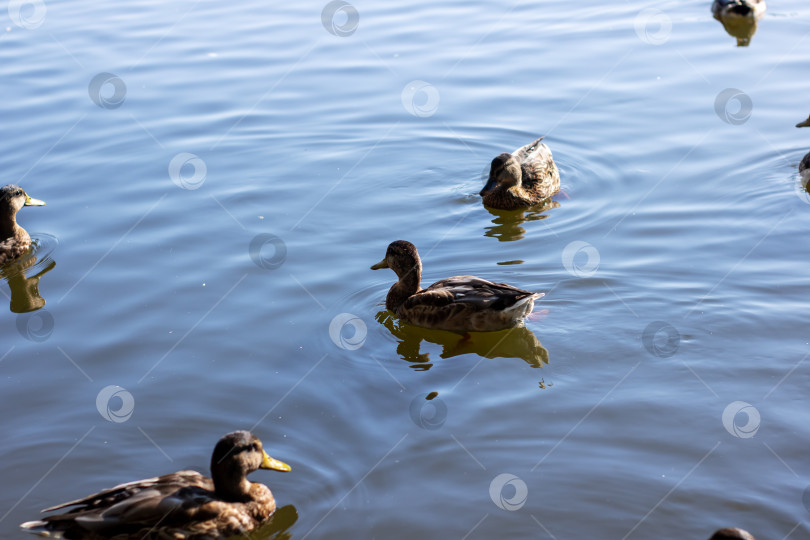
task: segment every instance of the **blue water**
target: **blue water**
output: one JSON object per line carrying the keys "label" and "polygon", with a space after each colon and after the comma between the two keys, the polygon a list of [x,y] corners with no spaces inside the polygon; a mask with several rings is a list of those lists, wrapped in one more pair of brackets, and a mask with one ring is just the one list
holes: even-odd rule
{"label": "blue water", "polygon": [[[21,210],[18,221],[52,250],[42,252],[29,276],[55,262],[36,287],[47,304],[36,312],[0,314],[0,429],[6,436],[0,451],[0,536],[23,537],[16,527],[44,508],[121,482],[191,467],[205,471],[216,439],[234,429],[252,429],[293,472],[251,476],[272,487],[292,538],[706,538],[720,526],[740,526],[763,538],[807,538],[810,506],[807,303],[810,292],[805,241],[810,209],[795,168],[810,146],[810,131],[792,127],[810,113],[806,89],[808,6],[798,0],[772,2],[749,47],[740,47],[711,16],[708,2],[422,2],[396,6],[355,3],[330,16],[326,3],[129,2],[125,5],[54,1],[4,10],[0,48],[3,183],[17,183],[49,205]],[[423,255],[424,286],[446,276],[469,273],[546,293],[520,333],[460,343],[457,336],[402,326],[383,310],[393,272],[369,270],[393,239],[413,241]],[[492,157],[542,136],[553,152],[564,185],[553,209],[511,213],[489,212],[476,196]]]}

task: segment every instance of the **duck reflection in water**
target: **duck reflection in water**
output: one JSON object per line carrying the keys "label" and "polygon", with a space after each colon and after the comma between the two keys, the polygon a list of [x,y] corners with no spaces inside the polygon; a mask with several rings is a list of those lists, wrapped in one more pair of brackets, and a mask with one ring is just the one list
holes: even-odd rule
{"label": "duck reflection in water", "polygon": [[526,231],[521,225],[525,222],[542,220],[548,218],[546,211],[560,206],[560,203],[552,199],[548,199],[539,204],[527,209],[515,210],[501,210],[488,207],[484,207],[493,217],[492,222],[492,226],[486,226],[484,236],[496,238],[502,242],[516,241],[524,238]]}
{"label": "duck reflection in water", "polygon": [[737,38],[737,46],[742,47],[748,46],[757,29],[758,22],[765,13],[766,6],[764,0],[715,0],[712,6],[712,11],[714,18],[721,22],[727,33],[733,37]]}
{"label": "duck reflection in water", "polygon": [[[25,313],[38,310],[45,306],[46,301],[39,292],[39,283],[41,278],[55,267],[56,263],[46,256],[38,266],[37,257],[32,254],[3,267],[0,271],[0,276],[7,281],[10,289],[10,311],[14,313]],[[34,271],[44,266],[43,268],[30,277],[26,275],[29,271]]]}
{"label": "duck reflection in water", "polygon": [[290,528],[298,521],[298,513],[295,505],[286,505],[280,508],[277,508],[270,521],[248,534],[241,537],[247,540],[290,540],[293,536]]}
{"label": "duck reflection in water", "polygon": [[375,319],[389,330],[398,341],[397,354],[404,360],[410,363],[413,369],[423,371],[430,369],[433,365],[429,352],[421,352],[423,341],[441,346],[440,358],[447,358],[472,353],[487,358],[520,358],[535,369],[549,363],[549,354],[532,331],[524,326],[493,332],[475,332],[461,334],[440,330],[428,329],[411,325],[400,321],[388,309],[376,313]]}

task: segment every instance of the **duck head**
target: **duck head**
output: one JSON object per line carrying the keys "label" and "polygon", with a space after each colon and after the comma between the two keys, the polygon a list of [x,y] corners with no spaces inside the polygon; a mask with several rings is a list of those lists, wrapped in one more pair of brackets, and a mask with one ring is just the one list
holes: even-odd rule
{"label": "duck head", "polygon": [[492,160],[488,182],[480,192],[479,195],[483,196],[497,186],[502,186],[506,189],[520,184],[522,179],[522,172],[520,164],[514,155],[507,153],[502,153]]}
{"label": "duck head", "polygon": [[211,460],[211,471],[216,493],[226,500],[241,500],[249,496],[251,483],[247,481],[246,476],[259,469],[268,469],[280,471],[291,471],[291,466],[272,458],[264,451],[262,443],[259,438],[247,431],[237,431],[228,434],[219,440],[214,449]]}
{"label": "duck head", "polygon": [[385,257],[378,263],[371,267],[372,270],[387,268],[394,270],[396,274],[400,277],[407,275],[415,270],[417,275],[421,274],[421,262],[416,247],[410,242],[403,240],[398,240],[393,242],[388,246]]}
{"label": "duck head", "polygon": [[798,123],[796,126],[797,128],[806,127],[810,127],[810,115],[807,119],[802,122]]}
{"label": "duck head", "polygon": [[24,206],[42,206],[46,203],[40,200],[31,198],[23,189],[15,185],[11,184],[0,188],[0,211],[14,215]]}

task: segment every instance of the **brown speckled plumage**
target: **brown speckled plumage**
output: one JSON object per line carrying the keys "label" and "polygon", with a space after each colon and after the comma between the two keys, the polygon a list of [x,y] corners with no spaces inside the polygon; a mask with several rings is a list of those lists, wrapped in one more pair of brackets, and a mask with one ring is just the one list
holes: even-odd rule
{"label": "brown speckled plumage", "polygon": [[277,470],[289,470],[288,466],[267,456],[258,438],[246,431],[237,431],[224,436],[216,445],[211,460],[212,479],[194,471],[183,471],[158,477],[123,484],[81,499],[58,505],[43,511],[50,511],[74,507],[65,513],[22,524],[23,528],[44,536],[89,540],[112,539],[119,540],[142,539],[205,540],[222,539],[250,532],[271,517],[276,507],[273,495],[264,484],[248,482],[246,475],[260,468],[271,468]]}
{"label": "brown speckled plumage", "polygon": [[511,210],[528,207],[542,202],[558,192],[560,188],[560,176],[548,146],[541,142],[542,137],[510,154],[503,153],[495,157],[491,164],[488,182],[480,192],[485,206],[505,210]]}
{"label": "brown speckled plumage", "polygon": [[16,213],[24,206],[39,206],[45,204],[41,201],[30,198],[18,185],[6,185],[0,189],[0,267],[18,258],[27,252],[31,244],[30,235],[16,223]]}
{"label": "brown speckled plumage", "polygon": [[422,265],[415,245],[403,240],[390,243],[385,258],[371,269],[392,268],[400,279],[389,290],[386,300],[386,307],[405,322],[418,326],[455,332],[492,331],[514,327],[522,324],[523,318],[532,311],[534,300],[543,295],[513,287],[504,283],[496,283],[472,276],[455,276],[437,282],[425,289],[420,288]]}

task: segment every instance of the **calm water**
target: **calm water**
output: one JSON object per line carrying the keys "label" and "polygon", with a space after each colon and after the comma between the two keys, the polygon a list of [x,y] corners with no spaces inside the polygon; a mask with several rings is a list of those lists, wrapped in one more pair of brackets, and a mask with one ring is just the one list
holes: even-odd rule
{"label": "calm water", "polygon": [[[44,246],[29,276],[45,271],[38,284],[18,276],[0,285],[20,305],[48,301],[39,312],[0,314],[0,432],[0,536],[21,538],[16,526],[44,507],[128,480],[191,467],[206,469],[214,441],[229,430],[252,428],[293,472],[254,474],[272,487],[284,512],[262,539],[286,530],[293,538],[705,538],[719,526],[741,525],[761,539],[808,538],[810,531],[807,297],[809,204],[797,191],[796,165],[810,147],[810,131],[792,127],[810,112],[806,86],[810,6],[800,0],[773,1],[748,48],[740,48],[711,15],[708,2],[492,2],[416,1],[398,7],[356,2],[322,21],[323,3],[128,2],[48,1],[44,4],[12,2],[0,30],[3,183],[18,183],[49,206],[23,209],[19,220]],[[381,305],[395,274],[368,270],[398,237],[413,241],[422,252],[426,284],[449,275],[471,273],[546,293],[524,331],[460,342],[457,336],[399,326]],[[560,168],[564,190],[548,212],[490,213],[480,203],[481,175],[494,155],[522,145],[544,134]]]}

